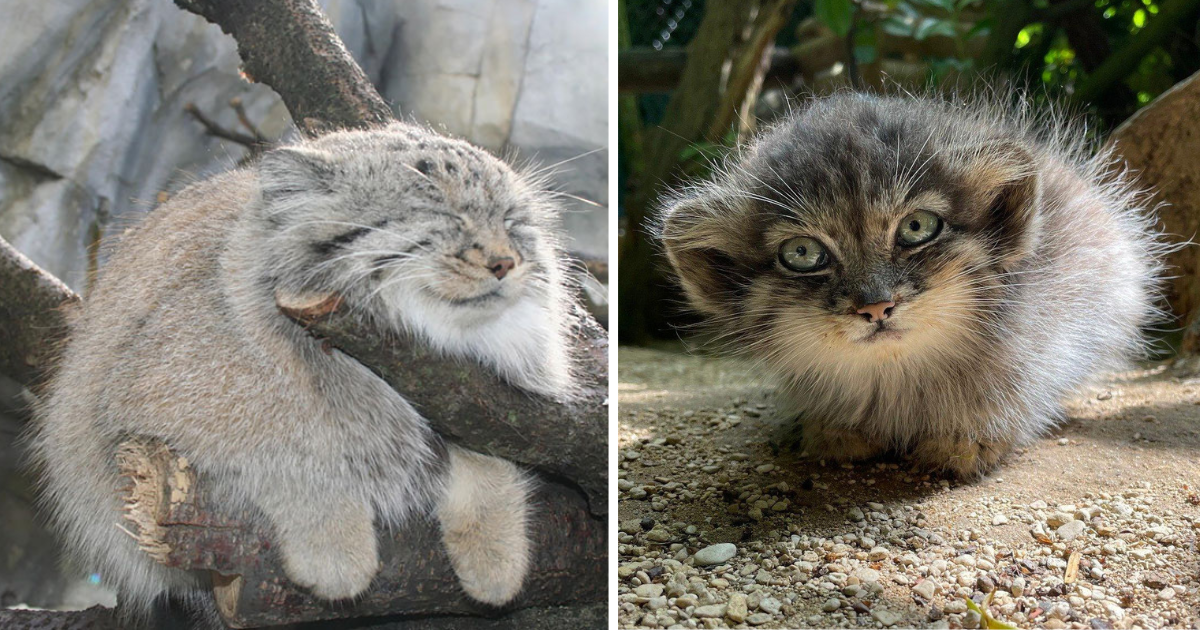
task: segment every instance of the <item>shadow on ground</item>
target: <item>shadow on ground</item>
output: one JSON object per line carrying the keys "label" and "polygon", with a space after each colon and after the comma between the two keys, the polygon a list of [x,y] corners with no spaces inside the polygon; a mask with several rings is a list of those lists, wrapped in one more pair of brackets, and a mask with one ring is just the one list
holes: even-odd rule
{"label": "shadow on ground", "polygon": [[[1084,391],[1066,405],[1069,419],[1052,435],[1011,455],[997,472],[969,485],[910,471],[903,460],[880,460],[845,466],[805,460],[788,444],[791,422],[777,410],[770,386],[739,362],[683,355],[678,349],[620,349],[620,625],[722,627],[751,624],[766,627],[880,626],[971,627],[979,617],[966,609],[965,597],[981,601],[994,590],[991,613],[1023,626],[1080,627],[1195,625],[1200,607],[1200,560],[1195,547],[1200,525],[1200,456],[1200,378],[1174,375],[1163,366],[1121,374]],[[717,565],[698,566],[694,553],[717,543],[734,543],[737,554]]]}

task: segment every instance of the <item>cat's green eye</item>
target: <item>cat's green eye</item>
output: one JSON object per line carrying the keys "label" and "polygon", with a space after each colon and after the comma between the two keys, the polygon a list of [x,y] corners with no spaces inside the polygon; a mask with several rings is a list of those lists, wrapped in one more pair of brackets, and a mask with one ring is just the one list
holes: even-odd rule
{"label": "cat's green eye", "polygon": [[943,228],[944,222],[940,217],[930,212],[921,210],[906,216],[901,222],[897,234],[897,239],[900,245],[907,247],[917,246],[928,242],[937,237]]}
{"label": "cat's green eye", "polygon": [[812,272],[828,266],[830,258],[824,246],[815,239],[808,237],[797,237],[787,240],[781,247],[779,251],[779,260],[784,267],[797,272]]}

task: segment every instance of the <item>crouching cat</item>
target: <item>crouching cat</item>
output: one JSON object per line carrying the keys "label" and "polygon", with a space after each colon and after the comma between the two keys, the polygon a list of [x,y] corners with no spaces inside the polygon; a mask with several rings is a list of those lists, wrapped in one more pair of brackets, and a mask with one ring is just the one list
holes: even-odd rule
{"label": "crouching cat", "polygon": [[763,364],[778,377],[803,426],[805,447],[812,455],[843,460],[863,459],[887,452],[907,454],[922,467],[970,477],[988,472],[1008,450],[1043,434],[1062,417],[1061,400],[1099,372],[1121,367],[1144,351],[1143,327],[1157,319],[1157,278],[1164,252],[1141,194],[1126,179],[1106,173],[1111,153],[1091,154],[1082,129],[983,97],[958,100],[845,93],[809,101],[734,157],[711,180],[678,193],[665,204],[660,233],[669,259],[689,300],[719,340],[735,352]]}
{"label": "crouching cat", "polygon": [[443,444],[408,402],[365,367],[339,352],[330,352],[276,308],[276,296],[336,291],[345,305],[381,326],[412,333],[444,352],[482,362],[519,387],[562,400],[574,396],[567,336],[572,311],[558,244],[556,208],[537,183],[469,144],[399,123],[369,131],[346,131],[269,152],[257,164],[212,178],[182,192],[122,237],[75,322],[58,371],[37,416],[32,443],[48,512],[78,565],[98,572],[132,610],[145,610],[159,596],[203,593],[203,579],[154,563],[124,531],[114,451],[130,435],[162,439],[208,477],[224,502],[255,507],[272,529],[288,577],[320,598],[352,598],[367,589],[378,568],[376,529],[427,514],[434,516],[463,591],[477,600],[499,606],[518,594],[529,565],[529,479],[511,463]]}

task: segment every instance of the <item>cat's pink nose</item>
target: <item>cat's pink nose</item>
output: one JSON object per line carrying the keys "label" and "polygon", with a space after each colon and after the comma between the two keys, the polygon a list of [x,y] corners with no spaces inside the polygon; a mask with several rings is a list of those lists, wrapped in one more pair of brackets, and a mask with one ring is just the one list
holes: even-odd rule
{"label": "cat's pink nose", "polygon": [[502,279],[512,270],[515,265],[515,260],[511,257],[494,257],[488,260],[488,268],[497,279]]}
{"label": "cat's pink nose", "polygon": [[873,323],[884,320],[889,318],[895,305],[895,301],[886,301],[866,305],[857,309],[857,313],[861,315],[868,321]]}

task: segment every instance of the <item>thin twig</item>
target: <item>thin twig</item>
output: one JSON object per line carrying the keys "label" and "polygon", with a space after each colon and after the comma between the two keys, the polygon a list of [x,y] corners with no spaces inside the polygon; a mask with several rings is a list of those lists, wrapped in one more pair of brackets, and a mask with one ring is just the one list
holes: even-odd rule
{"label": "thin twig", "polygon": [[228,129],[209,118],[193,103],[188,103],[184,106],[184,110],[205,127],[206,131],[209,135],[231,141],[242,145],[253,152],[261,149],[261,142],[255,137],[236,131]]}
{"label": "thin twig", "polygon": [[240,97],[235,97],[230,100],[230,105],[235,111],[240,122],[253,136],[256,142],[264,145],[269,143],[269,141],[252,122],[249,118],[245,110],[243,102]]}

